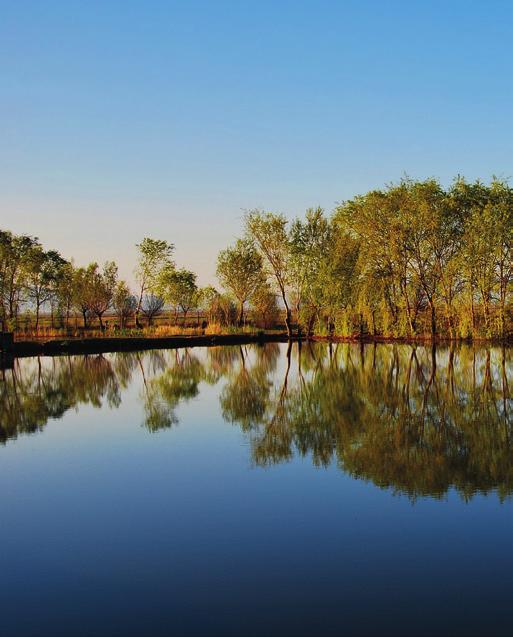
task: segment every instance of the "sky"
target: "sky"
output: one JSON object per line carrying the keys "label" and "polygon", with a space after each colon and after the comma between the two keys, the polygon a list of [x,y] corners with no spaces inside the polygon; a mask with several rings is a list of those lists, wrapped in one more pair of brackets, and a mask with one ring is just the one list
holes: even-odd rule
{"label": "sky", "polygon": [[215,283],[216,254],[241,234],[244,210],[258,208],[280,212],[292,218],[319,204],[330,213],[336,203],[408,175],[415,178],[437,177],[446,185],[459,173],[470,179],[513,176],[513,0],[456,0],[222,1],[51,1],[0,0],[0,228],[38,236],[47,248],[56,248],[78,265],[110,259],[118,262],[121,276],[132,282],[137,242],[147,235],[174,243],[176,264],[197,271],[200,284]]}

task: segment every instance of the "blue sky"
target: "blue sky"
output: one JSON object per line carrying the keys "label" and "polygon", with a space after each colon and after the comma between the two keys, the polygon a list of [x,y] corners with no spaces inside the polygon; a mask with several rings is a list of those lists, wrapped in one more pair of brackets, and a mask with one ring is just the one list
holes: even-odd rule
{"label": "blue sky", "polygon": [[244,209],[260,207],[295,216],[314,204],[331,210],[336,202],[399,178],[405,173],[419,179],[434,175],[447,184],[458,172],[468,177],[513,176],[513,0],[381,0],[325,2],[248,1],[172,2],[144,1],[0,1],[0,227],[32,234],[78,263],[113,258],[119,263],[121,274],[130,280],[135,258],[134,244],[144,236],[165,238],[176,244],[176,262],[198,272],[201,284],[214,281],[216,253],[239,234]]}

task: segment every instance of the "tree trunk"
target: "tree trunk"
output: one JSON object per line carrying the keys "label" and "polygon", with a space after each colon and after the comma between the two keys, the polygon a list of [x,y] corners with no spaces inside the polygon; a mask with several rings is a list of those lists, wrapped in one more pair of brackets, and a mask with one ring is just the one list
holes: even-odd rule
{"label": "tree trunk", "polygon": [[403,276],[400,281],[400,289],[405,302],[406,313],[410,336],[414,336],[416,331],[416,327],[415,323],[416,319],[412,315],[412,306],[408,292],[408,286],[407,281],[405,276]]}
{"label": "tree trunk", "polygon": [[430,300],[429,303],[431,311],[431,335],[432,339],[435,339],[437,330],[436,321],[436,311],[435,306],[432,300]]}
{"label": "tree trunk", "polygon": [[87,310],[82,310],[83,320],[83,325],[84,329],[87,329]]}
{"label": "tree trunk", "polygon": [[471,311],[472,331],[472,335],[473,339],[475,337],[476,327],[476,315],[475,310],[474,293],[474,289],[472,285],[471,287]]}
{"label": "tree trunk", "polygon": [[505,310],[506,302],[506,294],[501,282],[500,297],[500,304],[499,308],[500,312],[501,338],[505,338],[506,334],[506,308]]}
{"label": "tree trunk", "polygon": [[485,325],[486,331],[486,335],[489,336],[490,318],[489,306],[489,302],[487,296],[483,295],[482,295],[483,299],[483,310]]}
{"label": "tree trunk", "polygon": [[377,334],[376,325],[376,321],[375,317],[376,311],[374,310],[373,309],[371,314],[372,322],[372,333],[374,338]]}
{"label": "tree trunk", "polygon": [[311,338],[313,335],[313,331],[315,319],[315,312],[312,312],[312,313],[309,318],[308,322],[307,331],[307,338]]}
{"label": "tree trunk", "polygon": [[291,314],[291,310],[287,305],[286,307],[286,316],[285,321],[287,332],[287,334],[289,341],[292,337]]}
{"label": "tree trunk", "polygon": [[242,301],[241,303],[240,301],[239,309],[238,326],[241,327],[242,327],[244,318],[244,301]]}
{"label": "tree trunk", "polygon": [[135,325],[137,329],[142,329],[142,324],[141,324],[139,319],[141,310],[144,291],[144,287],[142,284],[141,287],[140,294],[137,306],[135,312]]}

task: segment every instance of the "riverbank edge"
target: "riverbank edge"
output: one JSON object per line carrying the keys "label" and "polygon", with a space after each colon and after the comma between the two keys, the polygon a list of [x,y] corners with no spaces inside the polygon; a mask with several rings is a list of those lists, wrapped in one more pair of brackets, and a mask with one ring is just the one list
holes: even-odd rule
{"label": "riverbank edge", "polygon": [[[280,342],[284,343],[289,341],[286,332],[274,333],[199,335],[160,337],[129,337],[70,339],[54,339],[43,341],[14,341],[11,351],[0,352],[5,357],[53,356],[71,354],[97,354],[113,352],[124,352],[157,349],[173,349],[189,347],[255,344],[263,344],[267,342]],[[353,337],[301,336],[295,335],[290,340],[294,342],[357,343],[365,344],[390,343],[418,345],[447,345],[465,343],[470,344],[474,343],[496,345],[513,345],[513,339],[454,339],[440,337],[433,341],[430,337],[409,338],[369,336],[363,338]]]}
{"label": "riverbank edge", "polygon": [[43,356],[51,356],[71,354],[97,354],[115,352],[124,352],[157,349],[174,349],[187,347],[256,344],[262,344],[268,342],[288,342],[287,333],[280,333],[273,334],[233,334],[155,337],[136,337],[69,339],[55,339],[43,341],[15,341],[10,351],[3,352],[3,356],[16,357]]}

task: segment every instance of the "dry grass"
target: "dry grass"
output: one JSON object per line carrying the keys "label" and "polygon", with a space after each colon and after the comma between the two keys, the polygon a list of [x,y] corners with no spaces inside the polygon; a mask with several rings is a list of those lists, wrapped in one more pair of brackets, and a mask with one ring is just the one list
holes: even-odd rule
{"label": "dry grass", "polygon": [[145,328],[143,331],[144,335],[151,335],[159,337],[177,336],[196,335],[200,335],[204,333],[204,332],[200,327],[196,328],[185,328],[180,326],[174,325],[160,325],[154,328]]}

